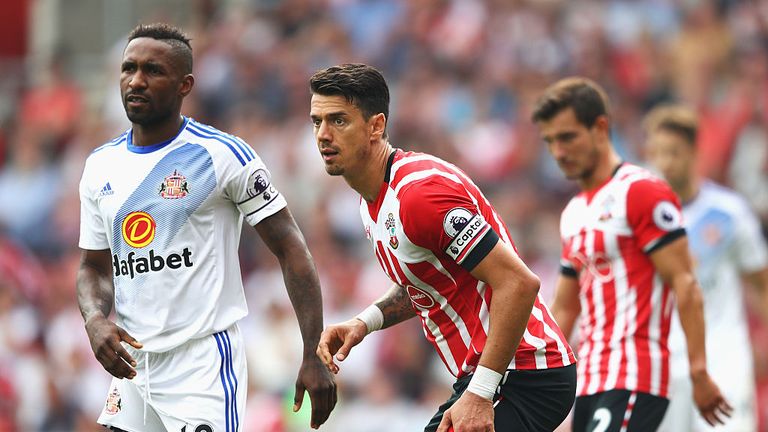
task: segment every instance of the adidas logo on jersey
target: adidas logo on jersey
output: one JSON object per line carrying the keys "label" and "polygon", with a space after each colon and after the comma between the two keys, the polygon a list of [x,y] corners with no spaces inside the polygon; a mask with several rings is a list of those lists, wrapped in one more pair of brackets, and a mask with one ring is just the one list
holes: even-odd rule
{"label": "adidas logo on jersey", "polygon": [[98,197],[102,197],[111,195],[115,194],[109,182],[107,182],[100,191],[98,195]]}

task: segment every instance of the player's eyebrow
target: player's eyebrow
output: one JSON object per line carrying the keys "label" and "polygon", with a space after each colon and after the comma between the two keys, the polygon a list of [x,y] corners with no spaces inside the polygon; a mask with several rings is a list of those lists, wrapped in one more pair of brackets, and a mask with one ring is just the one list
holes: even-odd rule
{"label": "player's eyebrow", "polygon": [[321,115],[313,113],[310,114],[310,118],[314,120],[323,118],[323,117],[332,119],[335,118],[341,117],[345,117],[349,115],[346,111],[338,111],[334,112],[326,113],[323,115]]}

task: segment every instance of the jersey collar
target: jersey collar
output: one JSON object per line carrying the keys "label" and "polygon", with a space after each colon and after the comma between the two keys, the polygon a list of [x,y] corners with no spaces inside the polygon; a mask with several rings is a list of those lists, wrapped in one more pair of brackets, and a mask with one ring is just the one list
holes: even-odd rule
{"label": "jersey collar", "polygon": [[155,151],[159,150],[163,148],[175,140],[181,133],[186,127],[189,121],[189,117],[183,117],[183,122],[176,135],[169,139],[165,141],[158,143],[146,146],[139,146],[133,145],[132,140],[132,129],[128,132],[127,141],[127,147],[129,151],[140,154],[151,153]]}

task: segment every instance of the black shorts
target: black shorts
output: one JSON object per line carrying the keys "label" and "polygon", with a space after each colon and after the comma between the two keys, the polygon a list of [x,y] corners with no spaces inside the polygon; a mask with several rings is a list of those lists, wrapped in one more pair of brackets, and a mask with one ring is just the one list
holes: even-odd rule
{"label": "black shorts", "polygon": [[[576,386],[576,367],[574,363],[566,367],[542,370],[508,370],[495,396],[494,415],[495,431],[536,432],[551,432],[566,418],[574,402]],[[454,392],[448,400],[440,406],[438,411],[425,428],[425,432],[432,432],[436,431],[445,412],[456,402],[466,389],[472,375],[458,379],[453,386]]]}
{"label": "black shorts", "polygon": [[635,392],[627,390],[611,390],[592,395],[577,397],[575,405],[573,423],[573,432],[652,432],[657,430],[663,418],[669,403],[668,399],[640,392]]}

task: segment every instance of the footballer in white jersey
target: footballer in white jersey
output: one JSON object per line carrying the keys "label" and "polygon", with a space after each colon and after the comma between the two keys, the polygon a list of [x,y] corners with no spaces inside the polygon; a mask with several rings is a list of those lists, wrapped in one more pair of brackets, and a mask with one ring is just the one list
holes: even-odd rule
{"label": "footballer in white jersey", "polygon": [[228,328],[247,314],[238,260],[233,259],[237,254],[243,217],[252,226],[285,207],[287,202],[271,183],[268,170],[250,147],[239,139],[190,119],[185,119],[180,133],[169,141],[146,147],[132,145],[130,130],[115,140],[96,149],[87,160],[80,187],[82,210],[80,247],[84,249],[111,249],[115,291],[115,310],[118,324],[143,343],[145,352],[164,352],[194,338],[208,335]]}
{"label": "footballer in white jersey", "polygon": [[[755,272],[768,267],[768,251],[757,219],[744,200],[734,192],[709,181],[704,181],[695,198],[683,206],[683,215],[687,228],[690,248],[695,261],[696,272],[705,300],[706,341],[708,366],[734,409],[730,419],[716,430],[741,431],[756,430],[755,382],[753,366],[753,357],[746,316],[741,275]],[[671,369],[671,401],[662,429],[670,431],[685,430],[697,431],[715,430],[698,418],[693,405],[685,339],[678,317],[674,314],[670,333]]]}
{"label": "footballer in white jersey", "polygon": [[[252,148],[240,139],[180,115],[182,101],[194,88],[190,39],[180,30],[165,24],[138,25],[129,35],[121,66],[120,89],[131,130],[97,149],[87,158],[79,190],[81,202],[80,248],[82,257],[77,282],[78,301],[94,356],[113,377],[98,423],[116,431],[239,432],[248,384],[243,340],[237,322],[248,313],[239,267],[238,246],[243,220],[254,227],[279,262],[302,335],[304,354],[296,382],[294,409],[299,410],[307,389],[312,403],[311,426],[318,427],[326,420],[336,401],[334,379],[314,353],[322,328],[322,302],[317,274],[307,246],[281,195],[271,183],[269,172]],[[114,308],[116,322],[109,317]]]}
{"label": "footballer in white jersey", "polygon": [[[687,347],[678,315],[673,315],[669,340],[672,367],[670,405],[660,429],[664,431],[701,431],[718,430],[739,432],[756,430],[755,384],[751,345],[748,331],[742,286],[743,277],[757,290],[758,310],[768,311],[768,251],[758,221],[744,199],[731,190],[699,177],[696,173],[696,139],[698,125],[695,113],[684,106],[660,106],[651,111],[646,118],[647,140],[649,160],[664,176],[683,203],[683,214],[695,267],[696,276],[702,289],[706,330],[706,363],[733,409],[726,423],[714,430],[695,413],[691,390],[692,382],[687,360]],[[768,321],[768,313],[762,316]]]}

